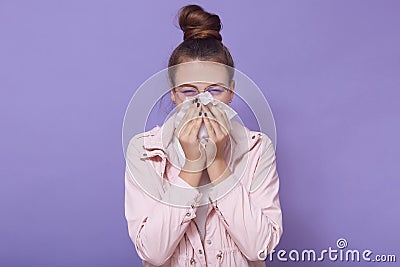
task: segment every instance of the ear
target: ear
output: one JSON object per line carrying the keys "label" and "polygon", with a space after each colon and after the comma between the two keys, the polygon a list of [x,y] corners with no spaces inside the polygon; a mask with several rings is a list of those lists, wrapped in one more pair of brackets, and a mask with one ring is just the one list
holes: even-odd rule
{"label": "ear", "polygon": [[173,89],[170,90],[171,95],[171,99],[173,103],[176,103],[175,96]]}
{"label": "ear", "polygon": [[235,84],[235,80],[232,80],[230,88],[231,92],[230,90],[230,101],[232,101],[234,96]]}

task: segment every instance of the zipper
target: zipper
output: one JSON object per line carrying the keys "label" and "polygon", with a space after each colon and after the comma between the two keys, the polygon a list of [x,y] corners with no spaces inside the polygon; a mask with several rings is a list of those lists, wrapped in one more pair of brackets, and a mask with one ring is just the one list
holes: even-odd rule
{"label": "zipper", "polygon": [[166,167],[167,164],[166,159],[163,155],[162,157],[161,170],[161,180],[163,181],[165,171]]}
{"label": "zipper", "polygon": [[[211,210],[208,214],[208,211],[207,213],[204,225],[204,241],[202,241],[203,243],[203,252],[205,257],[206,265],[207,263],[207,255],[206,255],[204,247],[205,247],[204,242],[205,240],[206,242],[206,230],[207,220],[209,216],[209,215],[212,211],[212,208]],[[208,204],[207,207],[207,212],[208,210],[210,204]]]}
{"label": "zipper", "polygon": [[185,262],[185,266],[187,267],[191,266],[189,264],[190,259],[189,261],[188,244],[187,246],[188,242],[187,237],[185,232],[184,236],[185,242],[185,256],[186,254],[185,260],[186,258]]}
{"label": "zipper", "polygon": [[196,262],[195,258],[194,257],[195,251],[194,253],[194,249],[192,246],[192,256],[190,260],[190,264],[191,266],[195,266]]}
{"label": "zipper", "polygon": [[[207,263],[207,256],[205,252],[205,247],[204,243],[206,239],[206,229],[207,221],[209,216],[212,211],[212,208],[211,211],[208,213],[207,213],[204,225],[204,240],[203,240],[200,238],[203,248],[204,258],[205,256],[205,260]],[[201,236],[200,232],[199,227],[196,222],[197,221],[192,220],[194,223],[200,236],[201,238]],[[207,209],[208,212],[208,208],[210,204],[208,204]]]}
{"label": "zipper", "polygon": [[[198,228],[198,226],[196,222],[197,221],[192,220],[195,225],[197,230],[200,236],[199,226]],[[201,239],[201,238],[200,237],[200,239]]]}
{"label": "zipper", "polygon": [[196,221],[193,220],[194,223],[196,227],[200,237],[201,242],[203,246],[204,249],[204,242],[206,234],[206,226],[208,215],[209,214],[207,214],[204,226],[204,240],[202,240],[201,235],[199,228],[199,227],[196,222]]}
{"label": "zipper", "polygon": [[[219,250],[218,254],[216,256],[218,264],[218,266],[221,266],[221,264],[223,260],[223,254],[222,250]],[[206,227],[207,221],[209,216],[213,210],[212,208],[211,211],[207,214],[205,222],[206,222],[205,225],[204,240],[206,240]],[[209,204],[207,205],[211,205],[213,204]],[[217,205],[216,206],[217,208]]]}
{"label": "zipper", "polygon": [[[194,257],[195,251],[194,253],[194,249],[191,245],[192,251],[192,255],[189,261],[190,266],[195,266],[196,261]],[[196,226],[197,230],[199,229],[195,221],[193,219],[192,221]]]}
{"label": "zipper", "polygon": [[[209,215],[212,211],[212,208],[211,210],[208,214],[208,212],[207,213],[204,226],[204,240],[206,240],[206,230],[207,220],[209,216]],[[211,204],[207,204],[207,211],[208,211],[209,205]]]}

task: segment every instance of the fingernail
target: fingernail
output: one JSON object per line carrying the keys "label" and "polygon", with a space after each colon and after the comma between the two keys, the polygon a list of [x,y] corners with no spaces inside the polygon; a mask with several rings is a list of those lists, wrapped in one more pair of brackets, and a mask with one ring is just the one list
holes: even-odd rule
{"label": "fingernail", "polygon": [[201,110],[199,113],[199,116],[203,115],[202,114]]}
{"label": "fingernail", "polygon": [[199,101],[197,104],[197,107],[201,106],[200,105]]}
{"label": "fingernail", "polygon": [[207,117],[207,113],[205,112],[204,111],[204,116]]}

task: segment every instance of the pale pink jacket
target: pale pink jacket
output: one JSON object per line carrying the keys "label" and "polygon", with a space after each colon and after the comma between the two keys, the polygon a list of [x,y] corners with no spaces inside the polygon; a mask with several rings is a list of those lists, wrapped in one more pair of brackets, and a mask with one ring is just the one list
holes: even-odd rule
{"label": "pale pink jacket", "polygon": [[[196,215],[196,205],[200,193],[196,188],[190,189],[190,193],[182,194],[178,186],[170,186],[170,182],[177,185],[187,185],[178,175],[180,170],[171,166],[165,153],[174,154],[172,142],[164,143],[173,137],[172,117],[161,127],[157,125],[151,130],[134,136],[129,143],[126,155],[125,184],[125,216],[127,221],[129,235],[144,266],[265,266],[265,262],[261,260],[277,246],[282,234],[282,216],[278,194],[279,184],[274,147],[269,137],[261,132],[251,131],[238,123],[233,123],[231,133],[235,144],[245,144],[244,149],[235,151],[235,158],[229,167],[233,171],[245,154],[248,160],[245,170],[239,181],[234,173],[220,184],[229,185],[232,189],[217,199],[218,187],[208,195],[209,205],[203,245],[197,225],[193,219]],[[175,198],[187,197],[187,206],[181,207],[165,204],[173,202]],[[238,135],[237,126],[245,130],[246,136]]]}

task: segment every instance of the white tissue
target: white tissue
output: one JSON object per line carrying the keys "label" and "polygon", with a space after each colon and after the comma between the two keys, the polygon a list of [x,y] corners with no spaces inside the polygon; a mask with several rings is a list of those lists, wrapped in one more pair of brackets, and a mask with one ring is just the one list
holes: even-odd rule
{"label": "white tissue", "polygon": [[[181,104],[181,108],[177,114],[175,118],[174,125],[176,129],[184,116],[187,110],[193,99],[198,98],[201,103],[205,105],[209,104],[211,102],[212,104],[217,106],[225,112],[227,116],[229,125],[231,129],[231,119],[237,114],[231,107],[220,101],[215,99],[209,92],[204,92],[204,93],[197,94],[195,98],[191,97],[191,98],[187,97],[183,103]],[[178,153],[179,160],[182,167],[185,161],[185,157],[184,152],[179,142],[178,138],[174,135],[173,141],[175,148]],[[199,141],[204,148],[207,142],[208,135],[207,131],[203,122],[199,130],[198,137]]]}
{"label": "white tissue", "polygon": [[[230,120],[237,114],[231,107],[220,101],[215,99],[209,92],[203,92],[205,93],[201,93],[196,96],[203,105],[206,105],[210,103],[210,102],[214,105],[218,106],[220,109],[224,110],[227,116],[229,124],[231,123]],[[182,105],[180,110],[176,116],[175,121],[175,128],[177,128],[180,122],[184,116],[189,106],[194,98],[191,98],[187,97],[183,103],[180,105]],[[208,138],[208,134],[204,124],[204,121],[199,129],[198,138],[200,142],[205,139]]]}

